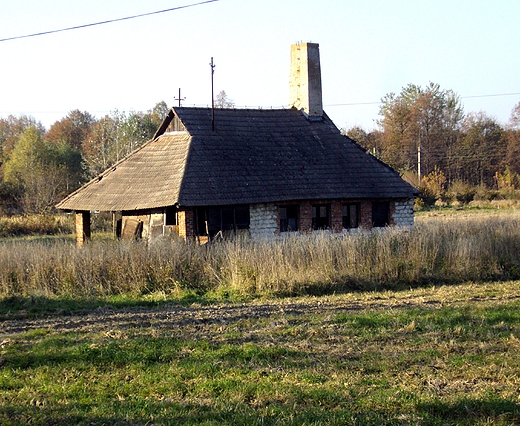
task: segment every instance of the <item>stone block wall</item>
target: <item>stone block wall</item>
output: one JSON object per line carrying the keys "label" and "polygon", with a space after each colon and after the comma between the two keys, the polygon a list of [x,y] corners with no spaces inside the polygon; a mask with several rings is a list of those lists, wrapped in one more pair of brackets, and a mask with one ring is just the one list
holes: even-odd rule
{"label": "stone block wall", "polygon": [[250,207],[250,234],[253,239],[269,238],[277,234],[279,229],[278,214],[278,207],[274,204],[252,204]]}
{"label": "stone block wall", "polygon": [[392,214],[392,222],[395,226],[399,226],[410,227],[414,225],[414,199],[407,199],[405,200],[395,202]]}

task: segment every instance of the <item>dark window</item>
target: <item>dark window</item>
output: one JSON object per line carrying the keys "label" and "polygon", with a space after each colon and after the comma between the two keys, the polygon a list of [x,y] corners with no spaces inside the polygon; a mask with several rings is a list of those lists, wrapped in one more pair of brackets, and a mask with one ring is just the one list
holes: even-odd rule
{"label": "dark window", "polygon": [[195,234],[201,236],[208,236],[208,209],[206,208],[200,207],[195,210]]}
{"label": "dark window", "polygon": [[238,229],[248,229],[250,224],[249,205],[239,205],[235,206],[217,206],[204,208],[202,207],[196,209],[196,230],[197,235],[205,236],[208,235],[212,237],[220,231],[235,231]]}
{"label": "dark window", "polygon": [[344,229],[358,228],[360,219],[360,203],[350,203],[348,204],[344,204],[342,208],[343,226]]}
{"label": "dark window", "polygon": [[220,208],[221,220],[220,230],[231,230],[235,229],[234,216],[234,207],[232,206],[224,206]]}
{"label": "dark window", "polygon": [[166,212],[165,225],[177,225],[177,209],[173,206],[169,206],[166,208]]}
{"label": "dark window", "polygon": [[319,205],[312,205],[312,226],[313,230],[326,229],[330,228],[330,204],[323,204]]}
{"label": "dark window", "polygon": [[297,231],[299,228],[299,222],[298,218],[299,214],[299,206],[294,205],[279,207],[280,223],[280,232],[286,232]]}
{"label": "dark window", "polygon": [[247,205],[239,205],[235,206],[235,219],[234,217],[236,229],[249,229],[250,223],[250,210],[249,205],[245,204]]}
{"label": "dark window", "polygon": [[389,225],[389,215],[390,209],[389,202],[372,202],[372,221],[373,227],[384,227]]}

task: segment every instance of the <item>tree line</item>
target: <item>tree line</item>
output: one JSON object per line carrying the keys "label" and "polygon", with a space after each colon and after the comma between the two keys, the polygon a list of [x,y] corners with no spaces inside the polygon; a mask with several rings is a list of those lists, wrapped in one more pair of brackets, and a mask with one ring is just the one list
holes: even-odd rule
{"label": "tree line", "polygon": [[459,96],[451,90],[443,90],[438,84],[430,83],[426,87],[410,84],[403,88],[399,94],[389,93],[382,100],[376,129],[368,132],[358,126],[344,131],[348,136],[355,140],[368,151],[397,170],[421,190],[427,203],[432,203],[444,196],[448,197],[448,189],[453,188],[453,193],[465,194],[467,198],[479,188],[502,190],[506,189],[513,190],[520,185],[520,102],[512,110],[510,122],[504,126],[482,111],[465,114]]}
{"label": "tree line", "polygon": [[[382,100],[376,129],[369,131],[356,127],[343,131],[369,152],[397,170],[422,191],[426,202],[433,202],[447,195],[447,188],[466,188],[514,189],[520,185],[520,102],[512,111],[510,122],[504,126],[483,112],[465,114],[459,96],[451,90],[442,90],[438,84],[431,83],[424,88],[410,83],[399,94],[389,93]],[[0,118],[0,214],[29,213],[47,213],[53,211],[56,202],[127,155],[152,137],[169,110],[164,100],[146,112],[122,112],[116,110],[98,119],[89,113],[76,110],[70,112],[47,130],[35,118],[25,115]],[[216,100],[216,107],[233,107],[233,103],[222,90]]]}
{"label": "tree line", "polygon": [[127,155],[152,137],[168,112],[168,107],[165,102],[159,102],[150,111],[125,113],[116,110],[99,119],[89,113],[76,110],[71,111],[62,119],[54,123],[47,132],[43,125],[32,117],[25,115],[0,118],[0,214],[28,213],[28,214],[53,212],[56,202]]}

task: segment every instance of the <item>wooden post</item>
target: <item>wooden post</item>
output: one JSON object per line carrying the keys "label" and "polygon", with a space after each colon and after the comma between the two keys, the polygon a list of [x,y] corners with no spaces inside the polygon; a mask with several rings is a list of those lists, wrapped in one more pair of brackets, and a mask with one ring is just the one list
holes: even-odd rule
{"label": "wooden post", "polygon": [[76,231],[76,244],[80,247],[91,238],[90,219],[90,211],[79,211],[75,213]]}

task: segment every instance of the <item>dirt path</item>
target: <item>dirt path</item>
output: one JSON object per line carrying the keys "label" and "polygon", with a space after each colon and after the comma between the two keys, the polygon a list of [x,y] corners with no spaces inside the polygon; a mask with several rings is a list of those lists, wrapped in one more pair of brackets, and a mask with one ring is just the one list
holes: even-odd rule
{"label": "dirt path", "polygon": [[497,302],[520,298],[520,294],[505,291],[498,295],[490,295],[481,289],[481,294],[470,288],[455,286],[436,289],[425,289],[401,293],[372,294],[344,295],[325,297],[312,297],[297,299],[281,299],[243,304],[216,304],[207,306],[193,305],[188,307],[171,304],[163,305],[157,308],[118,308],[110,307],[99,308],[81,315],[50,315],[45,317],[32,319],[16,318],[0,321],[0,338],[4,339],[21,332],[39,329],[45,329],[55,332],[103,332],[142,328],[169,329],[188,326],[198,328],[222,326],[254,318],[267,318],[296,317],[300,315],[317,313],[333,315],[341,313],[375,309],[400,309],[427,306],[434,308],[449,305],[461,304],[469,302]]}

